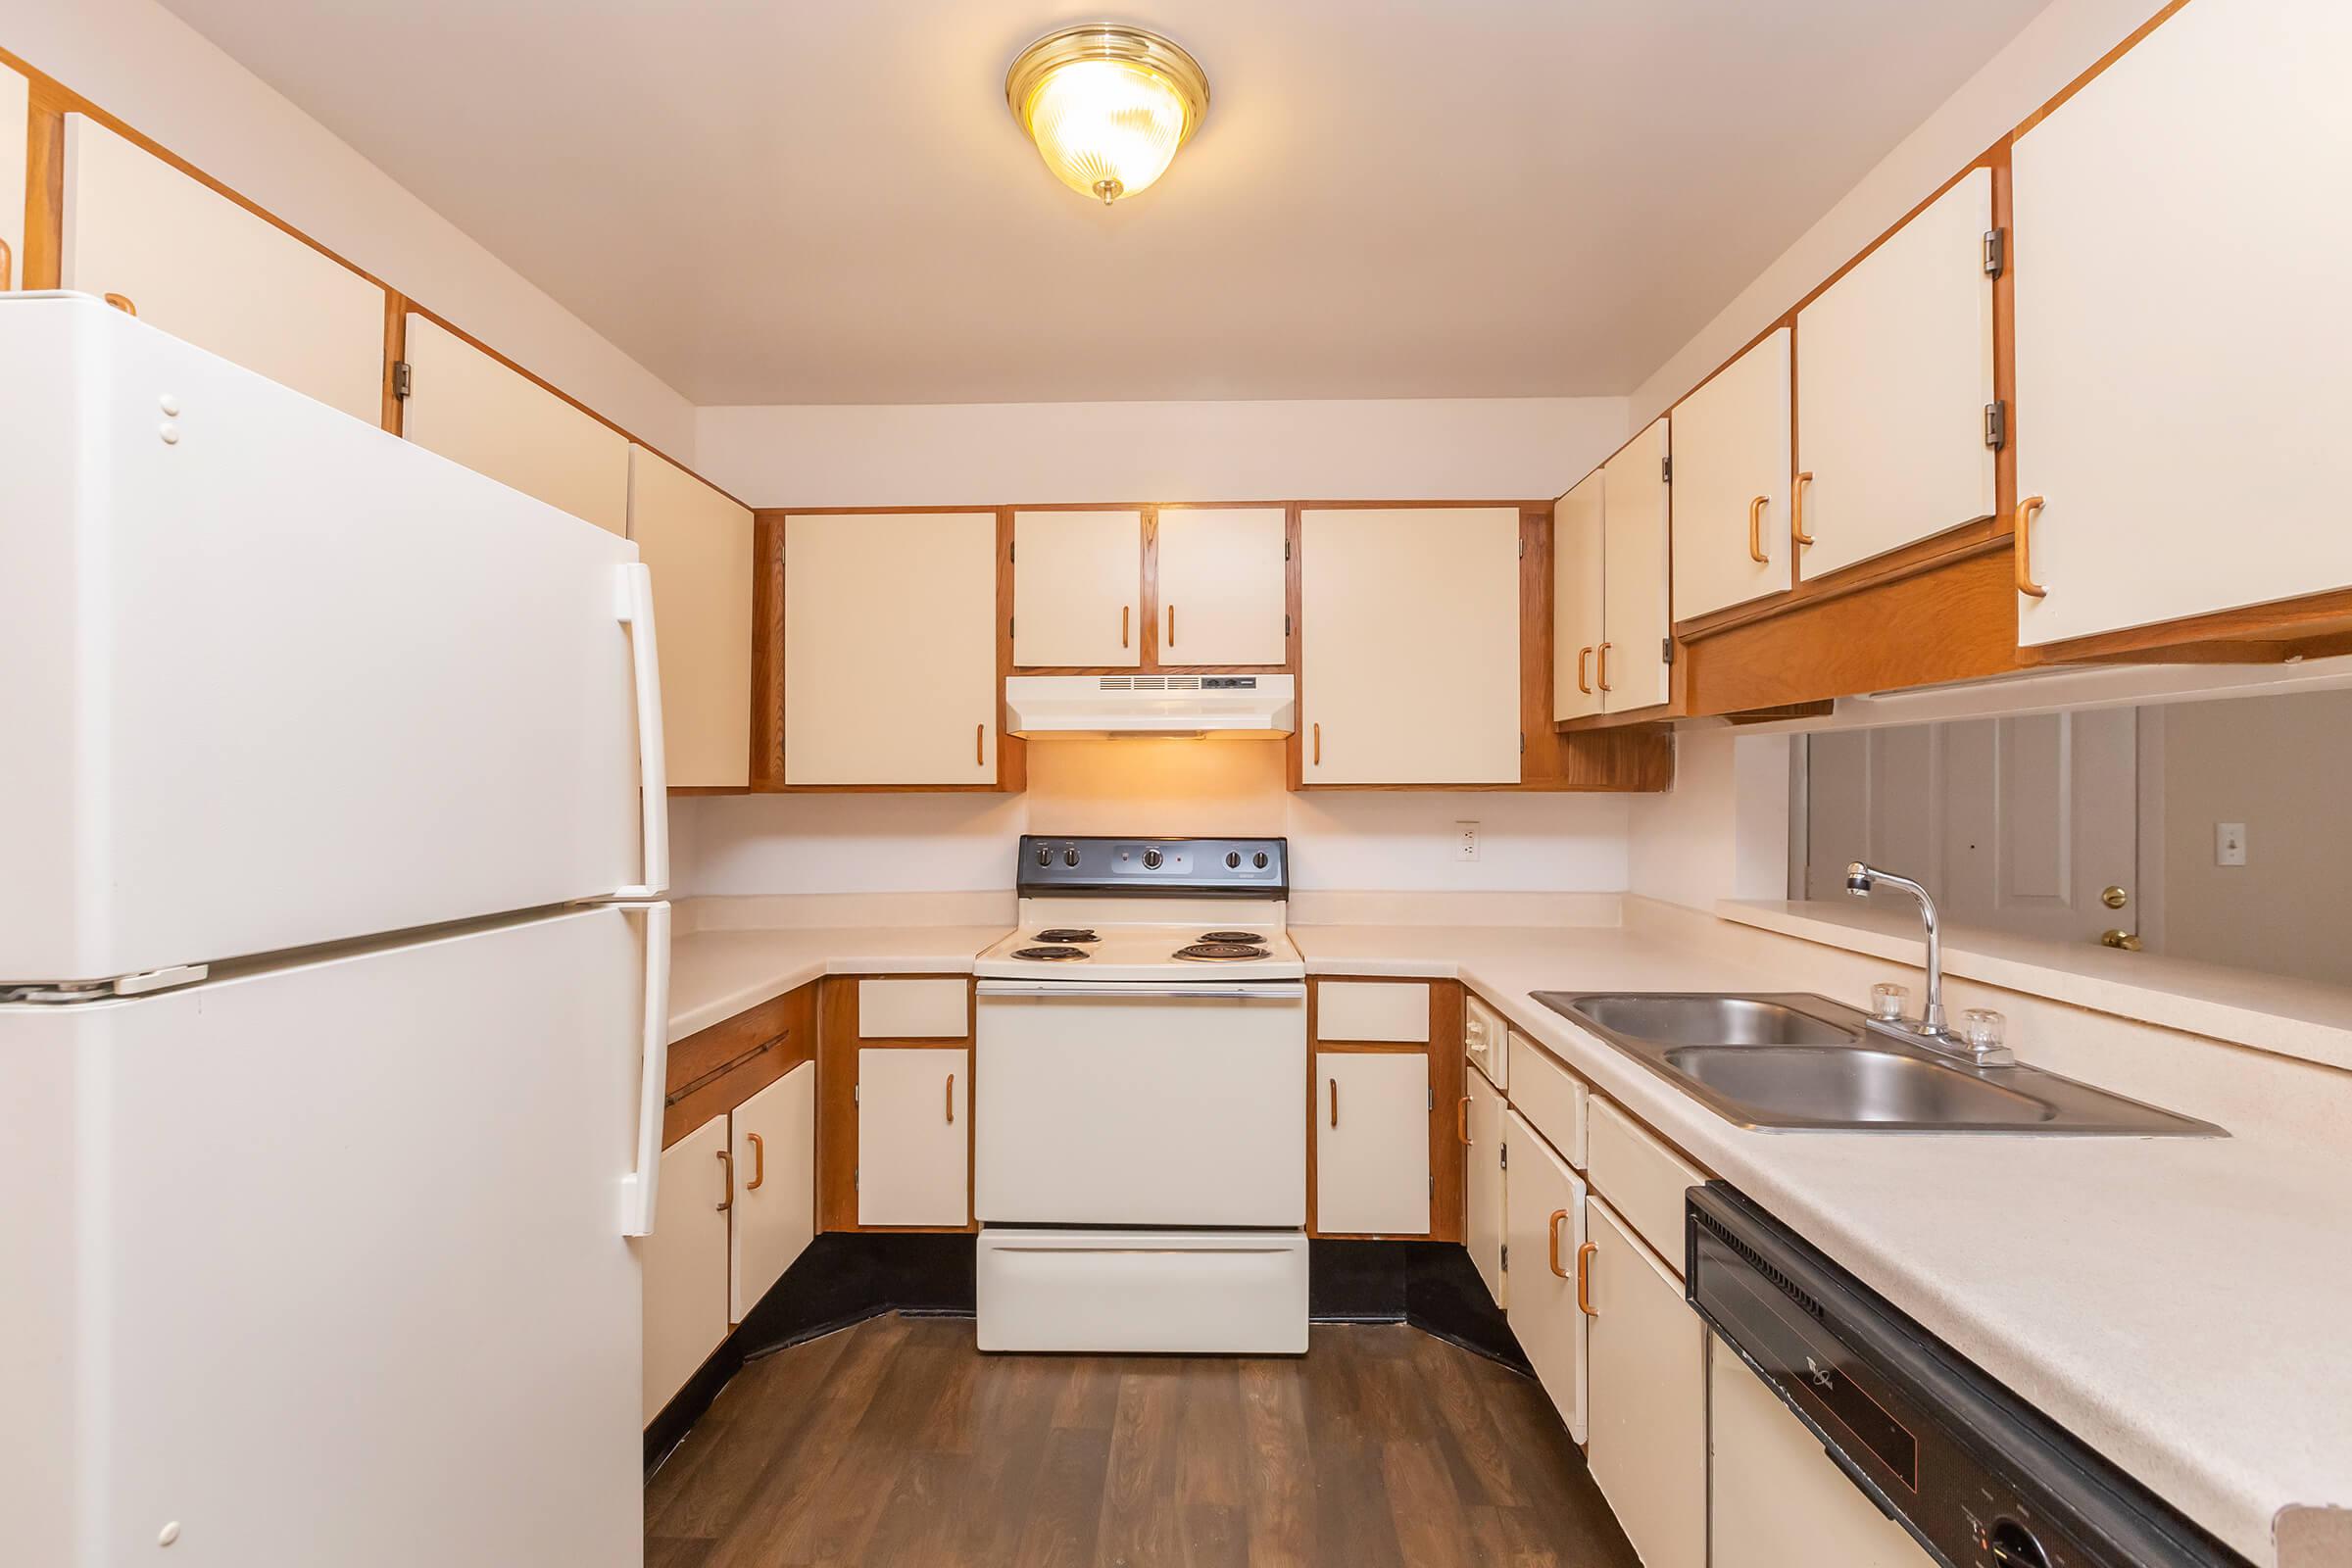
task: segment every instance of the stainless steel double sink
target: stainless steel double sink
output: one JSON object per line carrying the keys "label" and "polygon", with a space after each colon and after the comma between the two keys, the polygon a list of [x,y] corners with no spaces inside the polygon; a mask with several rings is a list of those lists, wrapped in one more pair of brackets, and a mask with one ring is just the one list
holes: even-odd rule
{"label": "stainless steel double sink", "polygon": [[2012,1133],[2061,1135],[2227,1136],[2225,1130],[2024,1064],[1978,1067],[1907,1043],[1851,1008],[1812,994],[1612,993],[1536,992],[1531,998],[1603,1039],[1737,1125],[1753,1129]]}

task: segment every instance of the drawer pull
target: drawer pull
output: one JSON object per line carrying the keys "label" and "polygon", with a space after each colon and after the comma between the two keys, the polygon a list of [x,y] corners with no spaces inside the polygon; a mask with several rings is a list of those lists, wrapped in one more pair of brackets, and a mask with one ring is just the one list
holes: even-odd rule
{"label": "drawer pull", "polygon": [[789,1038],[789,1030],[751,1048],[664,1095],[664,1107],[674,1106],[697,1092],[782,1044]]}
{"label": "drawer pull", "polygon": [[716,1207],[717,1212],[726,1212],[731,1209],[734,1200],[734,1177],[731,1152],[726,1150],[716,1151],[716,1157],[721,1165],[724,1178],[724,1196]]}
{"label": "drawer pull", "polygon": [[1559,1225],[1568,1215],[1568,1209],[1562,1208],[1551,1211],[1547,1221],[1548,1266],[1551,1272],[1557,1277],[1564,1280],[1570,1278],[1568,1272],[1562,1268],[1559,1253]]}
{"label": "drawer pull", "polygon": [[1121,644],[1122,650],[1128,648],[1130,644],[1130,632],[1131,607],[1122,606],[1121,614]]}
{"label": "drawer pull", "polygon": [[1751,560],[1758,564],[1768,564],[1769,558],[1762,541],[1761,514],[1769,501],[1769,496],[1757,495],[1750,500],[1748,517],[1748,552]]}
{"label": "drawer pull", "polygon": [[955,1120],[955,1073],[950,1073],[946,1079],[945,1090],[945,1119],[948,1124],[953,1124]]}
{"label": "drawer pull", "polygon": [[1320,724],[1317,722],[1312,725],[1312,753],[1314,765],[1320,766],[1321,760],[1321,741]]}
{"label": "drawer pull", "polygon": [[751,1146],[754,1158],[754,1174],[745,1191],[758,1191],[764,1183],[764,1144],[762,1136],[755,1132],[746,1135]]}
{"label": "drawer pull", "polygon": [[1469,1096],[1464,1096],[1457,1102],[1457,1135],[1460,1143],[1465,1147],[1470,1147],[1473,1142],[1467,1126],[1467,1112],[1471,1103]]}
{"label": "drawer pull", "polygon": [[976,725],[975,740],[975,764],[985,765],[985,747],[986,723],[984,721]]}
{"label": "drawer pull", "polygon": [[1612,689],[1607,679],[1607,655],[1612,643],[1605,641],[1599,645],[1597,661],[1596,681],[1600,692],[1607,693]]}
{"label": "drawer pull", "polygon": [[2033,517],[2045,506],[2045,497],[2034,496],[2018,503],[2014,520],[2014,567],[2016,592],[2038,599],[2046,596],[2047,590],[2033,579],[2031,564],[2030,528]]}
{"label": "drawer pull", "polygon": [[1593,689],[1589,680],[1588,667],[1593,649],[1591,645],[1580,647],[1577,669],[1577,682],[1580,692],[1588,695],[1592,694]]}
{"label": "drawer pull", "polygon": [[1809,546],[1816,543],[1815,537],[1805,531],[1804,519],[1804,496],[1806,487],[1814,477],[1812,471],[1802,471],[1794,476],[1792,495],[1792,516],[1791,535],[1793,543],[1798,546]]}
{"label": "drawer pull", "polygon": [[1597,1243],[1588,1242],[1580,1246],[1577,1255],[1576,1281],[1578,1304],[1580,1310],[1585,1316],[1596,1318],[1598,1314],[1592,1305],[1590,1293],[1591,1273],[1591,1262],[1597,1250]]}
{"label": "drawer pull", "polygon": [[139,314],[133,301],[128,297],[120,293],[109,292],[102,295],[105,303],[134,318]]}
{"label": "drawer pull", "polygon": [[1167,624],[1166,644],[1169,648],[1173,648],[1176,641],[1175,628],[1175,608],[1172,604],[1167,607],[1166,614]]}

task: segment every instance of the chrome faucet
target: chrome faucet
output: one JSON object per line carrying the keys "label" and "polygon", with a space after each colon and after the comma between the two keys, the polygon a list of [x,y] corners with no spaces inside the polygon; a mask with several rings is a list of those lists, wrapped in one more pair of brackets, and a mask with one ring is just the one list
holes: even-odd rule
{"label": "chrome faucet", "polygon": [[1938,914],[1935,902],[1925,886],[1914,880],[1856,861],[1847,866],[1845,884],[1848,892],[1864,898],[1880,884],[1911,895],[1920,905],[1926,947],[1926,997],[1923,1014],[1919,1018],[1870,1019],[1871,1025],[1911,1042],[1983,1067],[2013,1064],[2014,1055],[1999,1043],[1975,1044],[1950,1030],[1942,999],[1943,976]]}

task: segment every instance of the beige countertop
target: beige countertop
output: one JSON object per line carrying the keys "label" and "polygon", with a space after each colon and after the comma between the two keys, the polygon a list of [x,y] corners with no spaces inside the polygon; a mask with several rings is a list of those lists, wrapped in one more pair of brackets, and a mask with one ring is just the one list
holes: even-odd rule
{"label": "beige countertop", "polygon": [[[1813,990],[1853,1001],[1853,969],[1833,964],[1827,949],[1759,947],[1721,935],[1740,928],[1691,916],[1684,927],[1293,926],[1310,974],[1457,977],[1496,1006],[1518,1031],[1759,1202],[1960,1352],[2258,1563],[2277,1562],[2272,1520],[2286,1505],[2352,1505],[2352,1355],[2343,1350],[2344,1304],[2352,1294],[2352,1179],[2333,1149],[2246,1124],[2227,1109],[2111,1083],[2233,1127],[2230,1140],[2184,1140],[1759,1132],[1737,1129],[1624,1054],[1529,999],[1536,990]],[[826,973],[958,973],[1005,931],[1002,925],[694,930],[673,941],[671,1038],[677,1039]],[[2244,1075],[2286,1069],[2248,1051]],[[2323,1081],[2323,1090],[2352,1105],[2352,1089]],[[2098,1081],[2074,1058],[2048,1063]],[[2046,1060],[2021,1038],[2024,1059]]]}

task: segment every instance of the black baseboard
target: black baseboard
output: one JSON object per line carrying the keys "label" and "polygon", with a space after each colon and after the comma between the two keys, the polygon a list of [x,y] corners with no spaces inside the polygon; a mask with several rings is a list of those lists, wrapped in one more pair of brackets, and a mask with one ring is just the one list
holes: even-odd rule
{"label": "black baseboard", "polygon": [[[862,1233],[820,1234],[644,1431],[644,1460],[648,1475],[673,1449],[746,1362],[886,1311],[969,1316],[975,1311],[975,1242],[969,1233]],[[1464,1248],[1446,1243],[1332,1241],[1310,1241],[1309,1316],[1322,1322],[1402,1322],[1527,1374],[1531,1368],[1501,1311],[1494,1307]]]}

